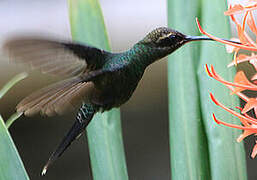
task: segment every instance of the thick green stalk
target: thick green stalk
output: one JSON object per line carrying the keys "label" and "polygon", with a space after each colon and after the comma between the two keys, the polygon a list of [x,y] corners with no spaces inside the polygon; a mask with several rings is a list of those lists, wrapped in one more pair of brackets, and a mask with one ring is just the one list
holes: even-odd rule
{"label": "thick green stalk", "polygon": [[[227,80],[233,81],[233,78],[235,74],[235,69],[226,67],[227,65],[232,59],[231,55],[228,55],[223,45],[221,45],[216,42],[202,42],[201,55],[201,60],[198,67],[198,75],[201,94],[201,99],[202,115],[208,139],[211,174],[212,180],[225,180],[229,179],[238,180],[243,180],[247,179],[244,148],[242,143],[237,143],[236,139],[241,132],[231,128],[221,127],[214,122],[211,116],[213,112],[218,118],[230,123],[239,122],[233,116],[219,108],[210,100],[209,93],[212,92],[218,100],[230,107],[239,106],[239,100],[235,95],[231,96],[228,89],[216,81],[210,78],[206,74],[204,67],[205,64],[213,64],[216,71]],[[227,6],[225,1],[202,0],[202,9],[201,24],[205,30],[219,37],[230,38],[230,28],[228,18],[224,16],[224,12]]]}
{"label": "thick green stalk", "polygon": [[[207,142],[201,118],[201,114],[199,92],[196,71],[196,65],[199,60],[199,42],[192,42],[183,47],[170,56],[168,62],[168,75],[169,97],[169,118],[170,146],[171,164],[172,180],[198,180],[202,179],[203,180],[210,179],[210,174]],[[199,0],[168,0],[168,23],[170,27],[189,35],[197,35],[198,31],[195,22],[195,17],[199,15]]]}
{"label": "thick green stalk", "polygon": [[[96,114],[94,118],[88,127],[87,131],[91,162],[94,180],[124,180],[128,179],[125,157],[122,139],[122,134],[120,118],[120,113],[118,109],[115,109],[108,112],[101,114],[100,113]],[[93,45],[99,48],[110,50],[110,48],[104,23],[100,7],[98,0],[69,0],[70,15],[70,19],[72,36],[73,40],[75,40]]]}

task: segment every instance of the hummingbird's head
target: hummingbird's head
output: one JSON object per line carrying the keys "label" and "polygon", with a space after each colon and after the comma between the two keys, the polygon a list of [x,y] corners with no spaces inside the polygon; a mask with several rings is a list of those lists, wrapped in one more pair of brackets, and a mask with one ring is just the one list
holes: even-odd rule
{"label": "hummingbird's head", "polygon": [[[148,58],[147,65],[148,65],[154,62],[159,59],[164,57],[170,54],[174,51],[181,47],[183,45],[189,42],[196,41],[208,40],[212,41],[214,40],[210,38],[205,36],[193,36],[185,35],[175,30],[165,27],[159,27],[148,34],[140,41],[136,44],[137,49],[139,45],[140,49],[144,56],[147,55],[147,60]],[[228,42],[230,42],[240,44],[242,43],[238,42],[237,42],[225,39],[221,39]]]}
{"label": "hummingbird's head", "polygon": [[175,30],[164,27],[161,27],[154,30],[148,34],[147,35],[144,39],[139,42],[152,48],[161,49],[168,51],[170,50],[174,50],[178,48],[185,43],[186,43],[186,36],[183,34]]}
{"label": "hummingbird's head", "polygon": [[140,41],[139,43],[144,45],[153,50],[155,50],[159,52],[160,56],[164,57],[165,56],[171,53],[186,43],[193,41],[206,40],[213,40],[209,38],[202,36],[188,36],[181,33],[175,30],[165,27],[160,27],[147,34],[145,38]]}

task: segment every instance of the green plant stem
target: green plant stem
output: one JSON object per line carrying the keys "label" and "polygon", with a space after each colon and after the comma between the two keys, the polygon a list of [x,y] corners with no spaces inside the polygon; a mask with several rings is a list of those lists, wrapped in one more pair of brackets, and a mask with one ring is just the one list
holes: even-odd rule
{"label": "green plant stem", "polygon": [[[197,80],[196,69],[197,62],[199,61],[199,42],[193,42],[178,50],[173,54],[169,56],[168,63],[168,76],[169,98],[169,122],[170,144],[171,168],[172,180],[182,180],[186,179],[195,180],[203,180],[210,179],[210,175],[207,140],[206,137],[201,119],[201,113],[199,97],[199,92]],[[181,1],[168,0],[168,26],[189,35],[198,35],[197,27],[195,25],[195,17],[199,15],[200,4],[199,0],[179,0]]]}
{"label": "green plant stem", "polygon": [[[209,93],[212,92],[216,98],[226,105],[232,107],[239,106],[239,100],[235,95],[231,96],[230,92],[227,88],[216,81],[210,78],[206,74],[204,67],[205,64],[213,64],[217,73],[227,80],[233,81],[233,78],[235,74],[235,69],[226,67],[228,63],[233,59],[226,51],[223,45],[221,45],[216,42],[202,42],[201,55],[201,60],[198,67],[198,76],[201,93],[201,101],[202,115],[208,139],[211,174],[212,180],[226,180],[230,179],[237,180],[247,180],[244,148],[242,143],[237,143],[236,139],[241,132],[238,130],[223,127],[216,124],[211,117],[212,113],[215,113],[216,117],[230,123],[240,122],[233,117],[233,116],[214,105],[214,104],[209,97]],[[220,1],[204,0],[202,3],[202,9],[201,24],[206,31],[216,36],[230,39],[230,27],[228,17],[224,16],[224,12],[227,6],[225,1]]]}
{"label": "green plant stem", "polygon": [[[87,133],[90,153],[91,164],[93,173],[94,180],[124,180],[128,179],[125,157],[122,139],[122,134],[120,118],[120,113],[118,109],[114,109],[110,111],[103,113],[97,113],[89,125],[87,129]],[[69,0],[70,19],[72,36],[73,40],[75,40],[93,45],[99,48],[110,50],[110,48],[104,23],[99,3],[97,0]]]}
{"label": "green plant stem", "polygon": [[19,113],[17,112],[12,115],[11,116],[6,122],[7,123],[5,123],[7,128],[9,129],[12,124],[24,113]]}
{"label": "green plant stem", "polygon": [[24,73],[21,73],[12,78],[12,80],[11,80],[5,85],[4,86],[1,90],[0,93],[0,100],[6,92],[13,86],[18,82],[21,80],[25,79],[28,75],[26,72],[22,72]]}

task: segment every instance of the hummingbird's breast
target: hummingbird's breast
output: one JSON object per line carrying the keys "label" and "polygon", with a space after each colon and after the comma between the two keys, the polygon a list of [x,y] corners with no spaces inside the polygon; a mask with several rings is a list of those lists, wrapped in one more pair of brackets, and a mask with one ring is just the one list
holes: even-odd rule
{"label": "hummingbird's breast", "polygon": [[109,110],[114,107],[118,107],[128,101],[130,97],[131,97],[144,73],[144,68],[142,68],[138,66],[134,63],[129,61],[128,57],[124,56],[124,57],[118,59],[114,59],[108,64],[107,64],[105,68],[112,67],[113,67],[113,63],[119,63],[122,68],[119,70],[112,73],[108,74],[103,77],[99,78],[97,78],[94,82],[96,89],[100,92],[96,97],[92,98],[92,103],[93,103],[101,107],[103,111],[108,110]]}

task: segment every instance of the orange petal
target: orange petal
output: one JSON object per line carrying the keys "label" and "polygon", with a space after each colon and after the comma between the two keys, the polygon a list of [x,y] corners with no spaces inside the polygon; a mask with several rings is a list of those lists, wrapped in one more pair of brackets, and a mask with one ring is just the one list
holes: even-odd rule
{"label": "orange petal", "polygon": [[[237,48],[234,47],[229,45],[225,45],[225,46],[227,53],[233,53]],[[239,39],[235,38],[234,39],[230,39],[231,41],[235,41],[235,39],[238,43],[239,41]]]}
{"label": "orange petal", "polygon": [[196,17],[197,24],[200,32],[205,35],[214,40],[220,42],[224,44],[230,45],[238,48],[252,51],[257,51],[257,47],[253,46],[252,46],[241,44],[229,42],[225,40],[223,40],[212,35],[204,31],[200,25],[200,24],[197,18]]}
{"label": "orange petal", "polygon": [[[251,157],[251,158],[255,158],[255,157],[257,153],[257,145],[256,143],[255,145],[252,152]],[[257,141],[255,142],[257,143]]]}
{"label": "orange petal", "polygon": [[247,23],[252,32],[256,35],[257,35],[257,29],[253,16],[252,12],[250,12],[250,15],[248,19],[247,18]]}
{"label": "orange petal", "polygon": [[238,83],[234,83],[227,81],[226,81],[219,76],[214,69],[214,68],[211,64],[211,72],[209,69],[207,65],[206,66],[206,71],[207,71],[209,76],[222,83],[228,86],[232,86],[242,88],[244,89],[257,91],[257,86],[252,83],[250,85],[246,85]]}
{"label": "orange petal", "polygon": [[[210,93],[210,97],[211,99],[215,104],[223,109],[228,112],[237,117],[241,120],[242,119],[249,123],[251,123],[257,125],[257,123],[256,119],[250,118],[248,118],[231,109],[229,108],[228,108],[221,103],[216,99],[215,98],[212,93]],[[253,128],[248,128],[249,129],[245,129],[245,130],[249,130]],[[257,131],[257,126],[256,128],[253,129],[256,129]],[[243,128],[239,128],[237,129],[241,129]]]}
{"label": "orange petal", "polygon": [[257,84],[257,82],[254,80],[257,80],[257,72],[256,74],[252,76],[251,80],[254,81],[254,84]]}
{"label": "orange petal", "polygon": [[[256,9],[257,9],[257,3],[253,3],[255,4],[250,4],[244,7],[249,11],[252,11]],[[251,2],[255,2],[257,1],[253,1]]]}
{"label": "orange petal", "polygon": [[[250,83],[250,82],[245,75],[243,71],[238,71],[235,76],[234,81],[236,83],[243,85],[251,86],[254,84]],[[247,89],[248,88],[236,87],[235,88],[233,92],[233,94],[239,92],[240,92]]]}
{"label": "orange petal", "polygon": [[245,27],[247,18],[248,17],[249,11],[247,11],[244,16],[242,25],[243,27],[243,31],[245,31]]}
{"label": "orange petal", "polygon": [[252,83],[253,81],[253,84],[257,85],[257,80],[253,79]]}
{"label": "orange petal", "polygon": [[244,72],[242,71],[238,71],[235,76],[234,81],[235,83],[239,83],[245,85],[247,85],[251,86],[252,84],[247,78]]}
{"label": "orange petal", "polygon": [[249,59],[249,63],[253,65],[256,71],[257,71],[257,57],[256,56],[252,56],[250,60]]}
{"label": "orange petal", "polygon": [[[236,60],[238,64],[244,62],[249,61],[251,58],[252,57],[244,54],[240,54],[237,56],[237,60]],[[234,61],[231,62],[231,63],[227,65],[227,67],[231,67],[231,66],[235,65]],[[256,57],[257,59],[257,56]]]}
{"label": "orange petal", "polygon": [[225,12],[223,13],[226,15],[230,15],[242,13],[246,11],[252,11],[256,9],[257,9],[257,5],[256,0],[251,0],[248,2],[255,2],[253,3],[248,3],[249,5],[244,6],[241,4],[235,4],[234,6],[230,6],[228,10]]}
{"label": "orange petal", "polygon": [[241,43],[246,43],[249,41],[247,41],[245,36],[245,32],[242,26],[241,25],[237,25],[237,30],[238,36],[239,38]]}
{"label": "orange petal", "polygon": [[247,130],[246,130],[237,138],[237,142],[240,142],[245,138],[255,133],[255,132]]}
{"label": "orange petal", "polygon": [[243,114],[247,112],[256,107],[257,107],[257,100],[254,98],[249,98],[248,102],[246,103],[241,113],[243,113]]}
{"label": "orange petal", "polygon": [[245,31],[245,23],[248,13],[246,13],[243,19],[243,28],[241,25],[234,16],[235,15],[232,15],[230,16],[232,21],[235,23],[238,34],[239,40],[240,38],[241,43],[251,47],[251,46],[255,46],[256,45],[255,43]]}
{"label": "orange petal", "polygon": [[249,57],[252,57],[244,54],[240,54],[239,56],[238,54],[238,61],[240,61]]}
{"label": "orange petal", "polygon": [[249,12],[246,12],[243,19],[243,26],[241,26],[241,25],[234,16],[235,15],[232,15],[230,16],[232,21],[236,24],[237,32],[238,32],[238,36],[240,40],[240,42],[246,45],[256,47],[256,44],[245,31],[245,24],[248,13]]}
{"label": "orange petal", "polygon": [[225,126],[238,129],[245,130],[253,130],[257,132],[257,128],[246,127],[238,125],[228,123],[221,121],[216,118],[214,114],[212,114],[213,116],[214,121],[218,124],[221,124]]}
{"label": "orange petal", "polygon": [[215,99],[212,93],[210,93],[210,97],[213,102],[218,106],[219,106],[226,111],[239,118],[247,122],[254,123],[252,124],[257,124],[257,122],[254,118],[254,120],[246,117],[236,112],[235,111],[228,108],[221,103]]}
{"label": "orange petal", "polygon": [[[251,124],[244,119],[240,118],[241,123],[245,126],[250,126]],[[247,114],[243,114],[246,118],[251,119],[252,119],[252,120],[257,122],[257,119],[256,119],[252,117]],[[252,127],[254,125],[253,123]]]}
{"label": "orange petal", "polygon": [[[247,4],[245,1],[241,4],[235,4],[234,6],[230,5],[227,11],[223,13],[226,15],[230,15],[236,13],[242,13],[244,11],[251,11],[256,9],[257,7],[257,0],[248,0]],[[227,13],[232,12],[229,14]],[[251,2],[253,3],[250,3]]]}
{"label": "orange petal", "polygon": [[223,14],[228,16],[232,14],[239,13],[245,10],[245,9],[242,5],[238,4],[234,5],[234,6],[229,8],[228,10],[224,12],[225,13]]}
{"label": "orange petal", "polygon": [[239,48],[235,48],[234,59],[235,60],[233,60],[235,65],[237,66],[237,56],[238,52],[240,49]]}

